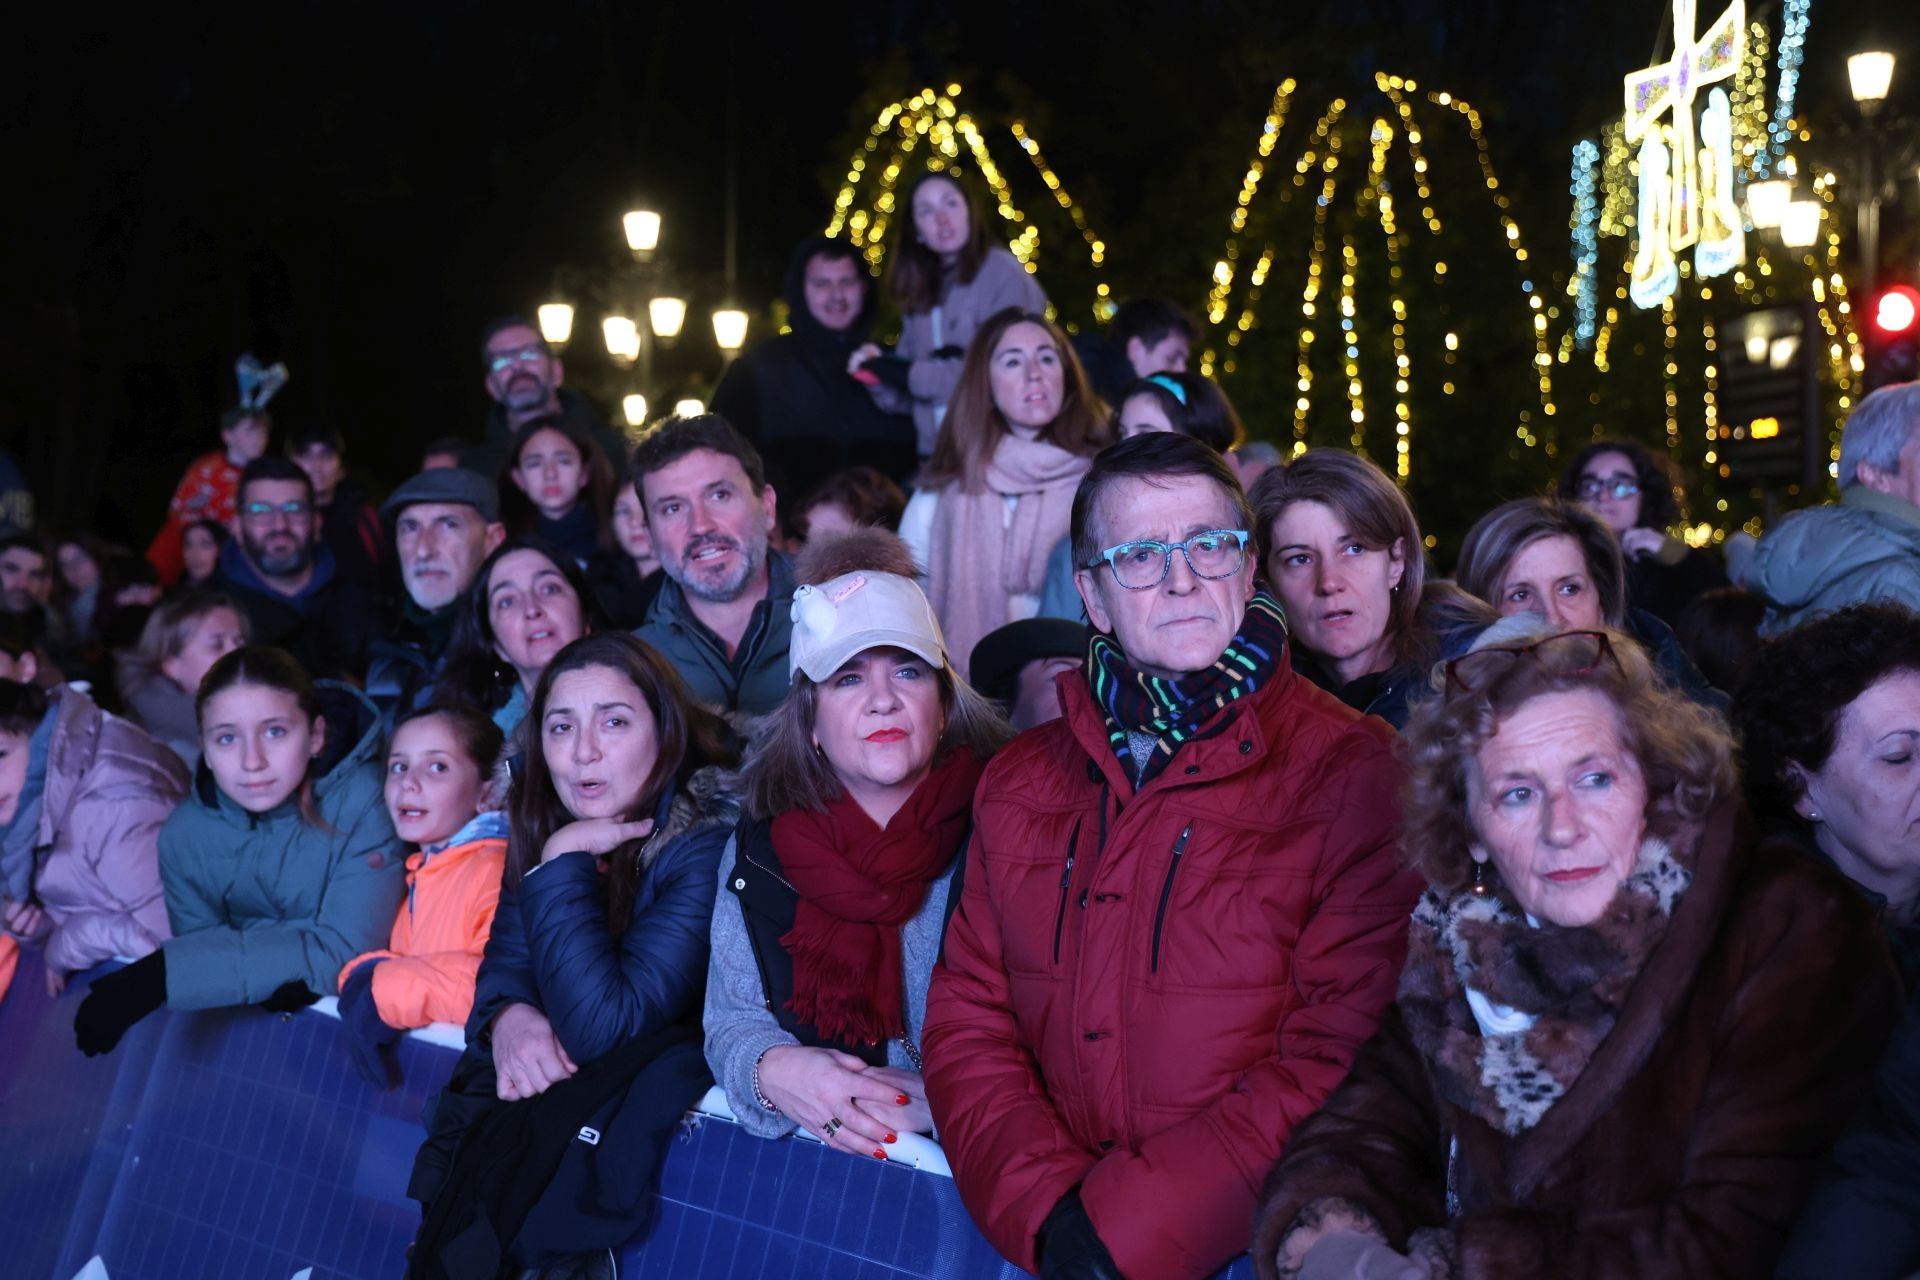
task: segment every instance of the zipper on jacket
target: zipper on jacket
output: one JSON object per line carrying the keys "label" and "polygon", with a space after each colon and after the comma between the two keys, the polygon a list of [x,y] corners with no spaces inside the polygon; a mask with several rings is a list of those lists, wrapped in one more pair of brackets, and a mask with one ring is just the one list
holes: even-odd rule
{"label": "zipper on jacket", "polygon": [[1068,903],[1071,877],[1075,861],[1075,854],[1080,823],[1077,818],[1069,838],[1069,851],[1065,860],[1059,887],[1059,898],[1052,952],[1052,963],[1057,966],[1059,962],[1065,915]]}
{"label": "zipper on jacket", "polygon": [[1192,826],[1189,822],[1182,830],[1173,847],[1169,867],[1157,907],[1152,938],[1150,972],[1157,972],[1165,918],[1178,867],[1190,837]]}

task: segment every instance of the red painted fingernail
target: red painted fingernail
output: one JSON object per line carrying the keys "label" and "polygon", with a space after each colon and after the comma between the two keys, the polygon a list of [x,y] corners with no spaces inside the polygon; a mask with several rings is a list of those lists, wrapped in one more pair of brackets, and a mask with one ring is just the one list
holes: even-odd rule
{"label": "red painted fingernail", "polygon": [[896,1095],[896,1105],[904,1106],[909,1104],[910,1100],[908,1095],[903,1093]]}
{"label": "red painted fingernail", "polygon": [[891,1132],[889,1132],[884,1135],[883,1141],[888,1144],[893,1144],[897,1142],[897,1135]]}
{"label": "red painted fingernail", "polygon": [[884,1149],[876,1148],[873,1153],[873,1154],[876,1159],[884,1160],[887,1158]]}

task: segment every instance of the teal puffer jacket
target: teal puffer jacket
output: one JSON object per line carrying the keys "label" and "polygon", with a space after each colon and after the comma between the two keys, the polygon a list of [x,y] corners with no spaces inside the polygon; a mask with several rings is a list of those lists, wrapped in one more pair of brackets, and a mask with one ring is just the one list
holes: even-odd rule
{"label": "teal puffer jacket", "polygon": [[316,763],[315,801],[323,826],[304,821],[293,799],[264,814],[251,814],[220,792],[203,762],[192,789],[159,832],[159,865],[173,936],[165,945],[168,1006],[179,1010],[259,1003],[287,982],[300,981],[316,992],[331,991],[343,964],[354,956],[385,944],[405,888],[405,859],[384,803],[381,740],[374,703],[352,688],[326,681],[318,682],[330,745]]}

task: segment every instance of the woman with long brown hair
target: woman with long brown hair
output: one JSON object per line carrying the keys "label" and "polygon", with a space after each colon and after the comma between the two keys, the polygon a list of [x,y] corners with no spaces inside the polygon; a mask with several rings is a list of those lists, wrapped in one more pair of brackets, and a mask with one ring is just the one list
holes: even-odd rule
{"label": "woman with long brown hair", "polygon": [[[500,899],[477,980],[465,1054],[437,1107],[408,1190],[427,1214],[415,1265],[459,1235],[461,1204],[479,1195],[475,1162],[496,1161],[530,1130],[598,1114],[594,1101],[618,1097],[676,1043],[698,1060],[697,1028],[718,857],[738,812],[731,745],[723,723],[692,701],[672,666],[627,632],[605,631],[582,637],[557,654],[539,675],[525,727],[525,767],[511,797],[509,846]],[[528,1217],[529,1226],[494,1222],[508,1253],[523,1266],[540,1266],[555,1242],[538,1223],[552,1223],[543,1200]],[[519,1125],[490,1118],[503,1102],[533,1108]],[[683,1110],[706,1085],[677,1102]],[[581,1237],[571,1251],[594,1245]]]}
{"label": "woman with long brown hair", "polygon": [[935,449],[937,434],[962,377],[962,363],[970,344],[989,319],[1010,306],[1044,314],[1049,301],[1034,276],[1001,244],[994,243],[985,211],[973,187],[951,170],[928,170],[910,184],[903,204],[911,219],[910,235],[890,247],[886,288],[902,315],[901,340],[890,353],[872,343],[862,344],[849,358],[848,373],[867,384],[882,410],[912,413],[919,456],[924,459]]}
{"label": "woman with long brown hair", "polygon": [[1114,440],[1110,414],[1093,389],[1064,332],[1040,315],[1010,307],[991,318],[975,339],[937,443],[900,524],[900,534],[927,575],[927,589],[953,655],[967,654],[990,630],[1037,613],[1051,551],[1068,531],[1074,492],[1096,453]]}
{"label": "woman with long brown hair", "polygon": [[582,568],[595,553],[610,548],[609,528],[616,476],[612,463],[590,434],[565,416],[554,415],[527,421],[513,437],[497,478],[503,517],[511,533],[522,536],[533,535],[569,554]]}

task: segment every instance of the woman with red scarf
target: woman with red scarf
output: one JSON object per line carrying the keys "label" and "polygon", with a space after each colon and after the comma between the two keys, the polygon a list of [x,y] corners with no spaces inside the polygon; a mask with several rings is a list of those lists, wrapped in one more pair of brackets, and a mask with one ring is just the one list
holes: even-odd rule
{"label": "woman with red scarf", "polygon": [[747,813],[722,857],[704,1018],[708,1061],[741,1124],[755,1135],[780,1138],[802,1127],[847,1152],[882,1160],[899,1133],[931,1131],[918,1046],[928,987],[944,929],[949,892],[970,829],[973,789],[989,756],[1012,735],[1003,717],[953,670],[935,614],[914,578],[911,557],[893,534],[860,529],[804,553],[792,605],[791,690],[761,724],[745,765]]}

